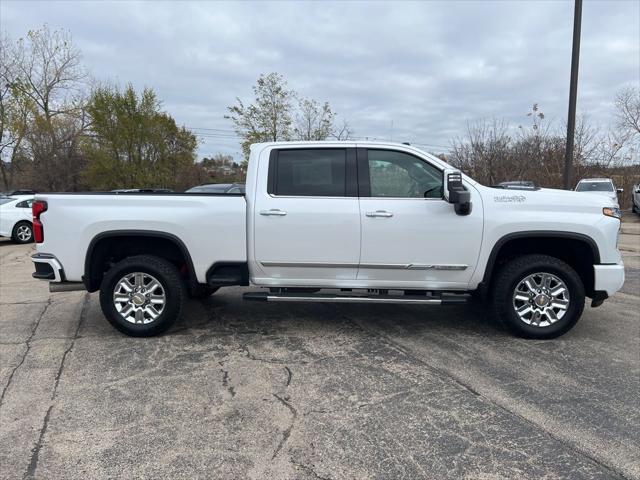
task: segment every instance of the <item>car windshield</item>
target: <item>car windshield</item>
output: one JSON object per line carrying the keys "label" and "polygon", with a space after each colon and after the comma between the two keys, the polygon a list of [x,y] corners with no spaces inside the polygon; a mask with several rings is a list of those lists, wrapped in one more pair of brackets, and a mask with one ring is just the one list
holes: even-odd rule
{"label": "car windshield", "polygon": [[613,192],[613,186],[611,182],[580,182],[576,188],[576,191],[582,192],[586,192],[590,191],[595,192]]}
{"label": "car windshield", "polygon": [[0,205],[2,205],[10,202],[16,199],[13,198],[5,197],[0,197]]}

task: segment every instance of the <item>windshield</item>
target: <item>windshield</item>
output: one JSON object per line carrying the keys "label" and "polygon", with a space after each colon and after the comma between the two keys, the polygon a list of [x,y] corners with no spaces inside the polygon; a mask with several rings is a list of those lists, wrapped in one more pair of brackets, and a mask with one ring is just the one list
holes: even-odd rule
{"label": "windshield", "polygon": [[583,192],[589,192],[587,191],[596,192],[613,192],[613,186],[611,182],[581,182],[576,186],[576,191]]}
{"label": "windshield", "polygon": [[0,205],[8,203],[16,199],[13,198],[3,197],[2,197],[0,197]]}

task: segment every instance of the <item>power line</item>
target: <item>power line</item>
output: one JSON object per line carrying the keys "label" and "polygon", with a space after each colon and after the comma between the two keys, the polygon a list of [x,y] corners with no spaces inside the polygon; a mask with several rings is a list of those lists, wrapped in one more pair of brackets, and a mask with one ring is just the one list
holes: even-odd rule
{"label": "power line", "polygon": [[223,132],[232,133],[236,133],[235,130],[229,129],[212,128],[206,127],[197,127],[185,126],[185,128],[187,128],[191,130],[197,130],[212,131]]}

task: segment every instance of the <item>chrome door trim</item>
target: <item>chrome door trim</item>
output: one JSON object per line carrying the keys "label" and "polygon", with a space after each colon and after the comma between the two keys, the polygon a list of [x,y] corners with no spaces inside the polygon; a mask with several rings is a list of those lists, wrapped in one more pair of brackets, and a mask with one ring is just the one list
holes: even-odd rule
{"label": "chrome door trim", "polygon": [[383,200],[400,200],[421,201],[441,201],[447,203],[443,198],[427,197],[394,197],[380,196],[374,197],[368,196],[366,197],[356,197],[362,200],[374,200],[378,201]]}
{"label": "chrome door trim", "polygon": [[458,264],[387,264],[382,263],[380,264],[369,263],[371,264],[360,264],[360,268],[369,269],[397,269],[420,270],[451,270],[455,271],[468,269],[468,265]]}
{"label": "chrome door trim", "polygon": [[266,261],[260,261],[261,266],[266,267],[299,268],[352,268],[375,269],[396,269],[419,270],[431,270],[460,271],[468,269],[468,265],[460,264],[402,264],[380,263],[359,264],[353,263],[336,263],[314,262],[288,262]]}
{"label": "chrome door trim", "polygon": [[288,262],[266,261],[261,261],[260,265],[264,267],[300,268],[357,268],[359,264],[355,263],[335,263],[313,262]]}

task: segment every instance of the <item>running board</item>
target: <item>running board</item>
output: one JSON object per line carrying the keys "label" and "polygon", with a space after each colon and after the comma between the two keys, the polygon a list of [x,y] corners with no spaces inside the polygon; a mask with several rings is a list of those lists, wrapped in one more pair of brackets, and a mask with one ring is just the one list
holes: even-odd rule
{"label": "running board", "polygon": [[243,300],[250,301],[277,302],[304,302],[327,303],[377,303],[400,304],[413,304],[446,305],[463,304],[467,303],[469,295],[465,294],[444,294],[436,296],[401,295],[397,296],[385,295],[366,296],[346,295],[320,294],[288,293],[248,292],[243,294]]}

